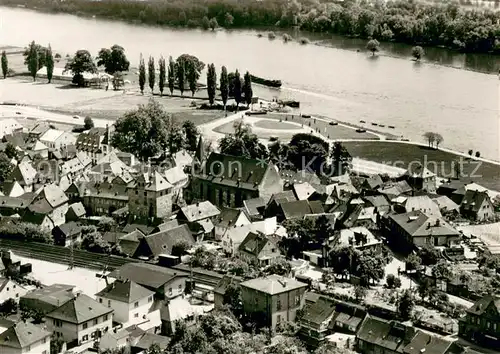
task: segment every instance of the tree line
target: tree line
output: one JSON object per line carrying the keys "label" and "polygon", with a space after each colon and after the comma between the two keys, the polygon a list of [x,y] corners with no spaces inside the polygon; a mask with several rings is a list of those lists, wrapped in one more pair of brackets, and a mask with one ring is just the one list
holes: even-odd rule
{"label": "tree line", "polygon": [[[426,4],[421,2],[400,0],[385,2],[381,1],[371,2],[364,0],[348,0],[341,4],[294,0],[274,0],[243,2],[235,0],[206,0],[199,2],[172,1],[166,2],[133,2],[125,0],[115,0],[95,2],[84,0],[68,0],[60,3],[48,0],[32,0],[29,6],[48,11],[97,16],[155,25],[162,25],[188,27],[216,28],[219,24],[226,28],[240,28],[277,27],[286,28],[297,27],[308,31],[332,33],[348,36],[431,46],[442,46],[468,52],[500,52],[500,13],[486,9],[465,9],[456,4]],[[3,0],[4,5],[26,4],[21,0]]]}

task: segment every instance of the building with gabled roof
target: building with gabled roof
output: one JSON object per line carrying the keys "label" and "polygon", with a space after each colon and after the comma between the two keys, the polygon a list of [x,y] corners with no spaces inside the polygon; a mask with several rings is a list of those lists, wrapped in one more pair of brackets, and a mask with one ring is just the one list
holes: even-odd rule
{"label": "building with gabled roof", "polygon": [[403,176],[408,182],[410,186],[411,186],[417,190],[421,190],[430,193],[436,193],[437,186],[436,181],[436,174],[421,164],[416,164],[410,163],[409,168]]}
{"label": "building with gabled roof", "polygon": [[74,291],[75,286],[64,284],[53,284],[48,286],[43,286],[26,294],[20,298],[20,305],[21,307],[33,310],[38,311],[44,314],[51,312],[58,308],[68,301],[72,300],[75,296]]}
{"label": "building with gabled roof", "polygon": [[178,244],[183,243],[190,247],[195,244],[195,240],[189,228],[185,223],[176,227],[148,235],[143,237],[140,241],[139,248],[135,255],[151,258],[158,258],[161,254],[171,255],[173,247]]}
{"label": "building with gabled roof", "polygon": [[68,210],[68,198],[60,187],[55,184],[48,184],[36,191],[36,196],[29,207],[31,213],[48,216],[53,222],[55,226],[61,225],[65,223],[65,215]]}
{"label": "building with gabled roof", "polygon": [[394,210],[398,212],[407,212],[419,210],[425,214],[431,216],[438,217],[442,217],[440,210],[436,203],[427,195],[422,195],[418,196],[409,196],[396,198],[399,200],[391,200],[394,204]]}
{"label": "building with gabled roof", "polygon": [[41,135],[39,139],[43,144],[52,149],[60,150],[65,148],[70,145],[75,145],[77,138],[71,133],[60,130],[54,129],[49,129]]}
{"label": "building with gabled roof", "polygon": [[187,192],[186,201],[190,202],[194,200],[208,200],[219,207],[225,206],[230,207],[241,207],[244,200],[261,197],[267,202],[272,194],[283,191],[283,182],[275,166],[269,162],[246,158],[241,156],[233,156],[212,152],[206,161],[198,168],[194,169],[190,186]]}
{"label": "building with gabled roof", "polygon": [[276,325],[284,321],[294,322],[296,317],[296,312],[303,307],[305,300],[305,292],[308,285],[293,279],[273,274],[268,276],[253,279],[245,281],[240,284],[242,291],[241,295],[243,304],[244,312],[252,317],[261,324],[270,328],[274,329]]}
{"label": "building with gabled roof", "polygon": [[486,191],[466,190],[465,195],[460,205],[460,211],[461,215],[467,218],[477,221],[482,221],[486,220],[493,219],[495,215],[494,208],[490,198]]}
{"label": "building with gabled roof", "polygon": [[459,336],[468,340],[493,349],[500,350],[500,297],[495,295],[486,295],[475,302],[470,308],[466,310],[466,316],[459,319]]}
{"label": "building with gabled roof", "polygon": [[145,322],[147,315],[152,307],[154,299],[155,292],[140,285],[130,280],[117,280],[112,283],[96,294],[97,301],[105,306],[113,309],[113,313],[114,321],[124,324],[124,326]]}
{"label": "building with gabled roof", "polygon": [[47,328],[57,336],[62,337],[66,343],[80,345],[101,337],[102,334],[112,329],[113,309],[105,306],[95,300],[84,294],[77,294],[76,296],[45,316]]}
{"label": "building with gabled roof", "polygon": [[229,229],[241,226],[250,224],[251,223],[250,219],[247,215],[243,208],[239,209],[231,208],[222,208],[220,214],[216,217],[214,221],[215,231],[215,236],[216,240],[221,240],[223,236]]}
{"label": "building with gabled roof", "polygon": [[2,118],[4,119],[0,119],[0,139],[1,139],[6,135],[8,135],[21,130],[23,129],[23,127],[16,119],[12,118]]}
{"label": "building with gabled roof", "polygon": [[41,327],[28,322],[21,321],[7,329],[7,330],[0,334],[0,352],[3,354],[50,354],[50,343],[51,333]]}
{"label": "building with gabled roof", "polygon": [[384,225],[388,240],[396,247],[402,250],[408,251],[416,247],[423,247],[427,245],[432,246],[449,246],[454,242],[458,241],[460,237],[460,233],[456,230],[442,218],[429,216],[418,210],[407,213],[399,214],[389,214],[384,217]]}
{"label": "building with gabled roof", "polygon": [[238,249],[238,253],[241,258],[246,260],[251,263],[261,266],[266,266],[275,262],[282,257],[278,246],[278,242],[271,236],[267,236],[260,233],[249,232],[246,237],[241,243]]}
{"label": "building with gabled roof", "polygon": [[7,180],[10,181],[16,181],[24,188],[25,192],[30,192],[33,190],[33,186],[36,181],[37,175],[37,170],[34,168],[32,163],[28,162],[22,162],[15,166]]}

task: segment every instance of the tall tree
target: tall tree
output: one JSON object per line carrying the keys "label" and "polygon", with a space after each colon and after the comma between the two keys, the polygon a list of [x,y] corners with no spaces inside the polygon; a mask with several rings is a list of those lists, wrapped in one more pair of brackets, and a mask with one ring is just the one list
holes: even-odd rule
{"label": "tall tree", "polygon": [[223,102],[224,108],[225,110],[228,99],[229,93],[229,82],[227,68],[224,66],[222,66],[221,71],[220,83],[220,87],[221,97]]}
{"label": "tall tree", "polygon": [[372,39],[370,40],[369,40],[366,46],[367,49],[372,52],[372,56],[374,56],[377,51],[378,53],[380,44],[376,39]]}
{"label": "tall tree", "polygon": [[[32,41],[25,50],[23,54],[24,58],[24,63],[27,67],[29,72],[32,73],[32,69],[36,67],[36,71],[37,71],[46,65],[45,56],[46,52],[46,48]],[[36,55],[36,60],[32,57]]]}
{"label": "tall tree", "polygon": [[53,76],[54,66],[54,59],[51,48],[50,43],[49,45],[46,52],[46,61],[47,79],[50,84]]}
{"label": "tall tree", "polygon": [[166,79],[166,67],[165,60],[162,55],[159,60],[159,85],[160,95],[163,95]]}
{"label": "tall tree", "polygon": [[3,78],[5,79],[8,73],[8,61],[5,49],[3,52],[2,50],[1,61],[2,70]]}
{"label": "tall tree", "polygon": [[397,310],[399,315],[403,321],[406,321],[410,319],[412,314],[415,303],[412,295],[408,289],[406,290],[405,290],[402,296],[398,299],[397,304]]}
{"label": "tall tree", "polygon": [[177,78],[177,82],[182,96],[185,88],[186,76],[186,62],[183,60],[179,61],[177,61],[175,69],[176,74]]}
{"label": "tall tree", "polygon": [[115,44],[110,48],[102,48],[99,52],[97,58],[98,62],[97,63],[98,66],[104,66],[105,72],[111,75],[117,72],[121,72],[129,70],[130,63],[126,57],[124,48],[120,46]]}
{"label": "tall tree", "polygon": [[168,74],[168,85],[171,95],[173,95],[173,92],[175,84],[176,77],[175,70],[175,62],[172,57],[172,56],[169,57]]}
{"label": "tall tree", "polygon": [[268,157],[267,147],[261,143],[256,135],[251,132],[251,128],[240,120],[234,123],[235,132],[236,133],[224,136],[219,142],[219,146],[221,153],[236,156],[242,156],[247,158],[260,159],[264,159]]}
{"label": "tall tree", "polygon": [[243,90],[245,101],[247,104],[248,107],[252,102],[253,93],[252,86],[251,77],[248,71],[247,71],[244,76],[244,81]]}
{"label": "tall tree", "polygon": [[233,82],[234,82],[233,86],[234,90],[234,98],[237,105],[237,111],[239,103],[242,101],[242,90],[241,79],[240,74],[238,70],[236,70]]}
{"label": "tall tree", "polygon": [[144,59],[141,53],[140,57],[139,68],[139,83],[141,94],[145,93],[144,92],[145,85],[146,79],[146,71]]}
{"label": "tall tree", "polygon": [[207,78],[207,91],[209,99],[210,104],[213,105],[215,101],[216,90],[217,82],[217,76],[215,66],[213,63],[208,65]]}
{"label": "tall tree", "polygon": [[4,151],[8,158],[12,159],[16,157],[17,157],[17,152],[15,147],[12,143],[8,142],[5,148],[5,151]]}
{"label": "tall tree", "polygon": [[83,73],[87,72],[90,73],[97,73],[97,68],[90,53],[86,50],[78,50],[75,55],[66,65],[66,69],[69,70],[73,73],[73,83],[77,84],[80,86],[84,86],[84,80]]}
{"label": "tall tree", "polygon": [[192,92],[193,97],[195,93],[197,88],[197,70],[193,62],[191,61],[187,61],[186,64],[186,78],[188,82],[190,91]]}
{"label": "tall tree", "polygon": [[32,75],[33,81],[36,81],[36,77],[38,69],[38,62],[39,64],[38,53],[37,49],[34,45],[30,47],[30,51],[28,67],[31,77]]}
{"label": "tall tree", "polygon": [[199,131],[195,125],[192,121],[186,120],[182,125],[182,130],[183,128],[185,146],[186,150],[194,152],[197,148],[199,135],[200,135]]}
{"label": "tall tree", "polygon": [[148,62],[148,78],[149,86],[152,92],[153,93],[154,93],[155,79],[155,65],[154,58],[151,56],[150,55]]}
{"label": "tall tree", "polygon": [[1,152],[0,153],[0,183],[4,183],[11,173],[13,169],[13,165],[11,164],[11,160],[5,153]]}

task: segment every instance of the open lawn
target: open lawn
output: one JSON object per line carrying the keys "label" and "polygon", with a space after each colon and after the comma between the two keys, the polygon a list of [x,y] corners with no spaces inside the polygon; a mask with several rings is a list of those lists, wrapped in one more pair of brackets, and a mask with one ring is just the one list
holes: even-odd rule
{"label": "open lawn", "polygon": [[254,125],[255,127],[274,130],[274,129],[281,130],[296,130],[301,128],[295,124],[291,124],[286,122],[282,122],[265,119],[264,119],[257,121]]}
{"label": "open lawn", "polygon": [[425,146],[392,141],[365,141],[361,142],[344,142],[343,144],[354,158],[356,157],[406,169],[412,164],[425,164],[429,170],[444,178],[456,178],[457,165],[461,165],[461,179],[467,182],[475,182],[485,187],[496,191],[500,191],[500,166],[492,163],[474,160],[446,151],[432,149]]}
{"label": "open lawn", "polygon": [[[245,123],[250,123],[253,129],[253,133],[254,133],[261,139],[268,139],[272,137],[276,137],[283,141],[291,139],[294,134],[305,132],[304,128],[299,127],[301,126],[286,123],[289,129],[284,129],[280,130],[275,127],[282,123],[267,120],[267,124],[266,125],[273,128],[265,128],[257,126],[257,123],[266,121],[264,118],[264,120],[254,121],[261,118],[245,117],[244,120]],[[216,131],[215,132],[223,134],[233,134],[234,132],[235,121],[232,121],[221,125],[212,130]]]}

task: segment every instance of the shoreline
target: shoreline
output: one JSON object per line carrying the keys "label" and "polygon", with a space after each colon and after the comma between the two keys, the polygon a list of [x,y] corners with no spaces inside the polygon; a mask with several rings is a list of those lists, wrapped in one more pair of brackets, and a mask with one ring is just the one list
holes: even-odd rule
{"label": "shoreline", "polygon": [[[77,13],[72,13],[61,11],[54,12],[43,8],[33,8],[22,5],[0,4],[0,7],[4,7],[12,9],[17,9],[26,10],[38,13],[53,15],[67,15],[74,16],[85,19],[93,19],[109,21],[139,26],[162,29],[185,31],[200,30],[208,32],[221,31],[234,31],[239,32],[243,31],[255,33],[255,35],[262,34],[258,31],[273,32],[277,34],[275,40],[281,40],[281,36],[294,28],[289,26],[285,28],[279,27],[260,26],[250,27],[236,27],[232,28],[218,27],[214,31],[208,30],[204,30],[200,27],[196,27],[150,24],[106,16],[86,14],[81,12]],[[309,37],[314,37],[315,32],[305,31],[299,30],[301,36],[306,38],[310,41],[303,45],[314,45],[326,48],[332,48],[354,52],[363,52],[367,50],[363,47],[356,49],[336,46],[325,43],[328,39],[315,39]],[[448,64],[442,64],[441,62],[421,60],[422,62],[438,66],[490,75],[496,75],[496,71],[488,71],[464,67],[460,67]],[[493,52],[489,53],[461,52],[452,48],[441,46],[424,46],[424,48],[442,49],[451,53],[477,55],[487,55],[495,57],[500,61],[500,55]],[[366,40],[360,37],[345,36],[339,33],[320,32],[321,35],[330,36],[337,36],[344,39],[359,40]],[[405,60],[406,58],[411,60],[411,56],[406,56],[391,54],[389,52],[379,51],[379,56]],[[393,43],[411,47],[412,45],[405,42],[391,41],[381,41],[381,43]],[[292,38],[289,42],[300,42],[299,38]],[[268,39],[266,35],[262,35],[262,39]]]}

